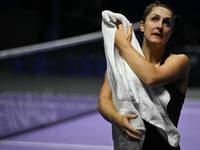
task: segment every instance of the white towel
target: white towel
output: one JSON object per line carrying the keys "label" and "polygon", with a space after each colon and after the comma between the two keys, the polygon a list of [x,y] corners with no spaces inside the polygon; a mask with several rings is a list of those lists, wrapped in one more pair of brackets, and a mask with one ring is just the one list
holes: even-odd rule
{"label": "white towel", "polygon": [[[148,122],[157,127],[162,136],[168,141],[171,146],[178,147],[180,138],[177,128],[173,124],[169,118],[167,111],[167,105],[170,99],[170,95],[165,89],[164,87],[152,88],[145,85],[135,74],[129,66],[125,60],[119,53],[118,49],[114,47],[115,34],[117,27],[116,25],[119,20],[121,22],[126,32],[128,27],[130,23],[123,14],[115,13],[107,10],[102,12],[102,29],[104,42],[104,46],[107,64],[107,73],[109,85],[111,89],[112,93],[112,97],[113,103],[117,111],[122,115],[127,114],[131,114],[138,115],[137,119],[131,119],[130,123],[132,127],[138,130],[142,133],[142,142],[131,142],[125,139],[119,130],[115,127],[113,127],[113,137],[115,149],[129,149],[140,150],[144,141],[145,137],[145,132],[146,130],[142,118]],[[134,48],[144,57],[140,46],[135,36],[134,32],[132,32],[132,36],[131,43]]]}

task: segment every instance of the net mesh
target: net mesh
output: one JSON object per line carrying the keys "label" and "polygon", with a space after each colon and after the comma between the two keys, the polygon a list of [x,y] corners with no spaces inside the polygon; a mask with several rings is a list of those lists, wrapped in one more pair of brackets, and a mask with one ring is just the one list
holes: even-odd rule
{"label": "net mesh", "polygon": [[[35,128],[54,123],[59,121],[76,117],[86,113],[96,111],[96,107],[98,99],[98,95],[103,82],[103,79],[106,68],[106,61],[104,55],[103,41],[101,32],[96,32],[85,35],[44,43],[6,50],[0,51],[0,130],[0,137],[3,137]],[[135,29],[139,29],[136,26]]]}

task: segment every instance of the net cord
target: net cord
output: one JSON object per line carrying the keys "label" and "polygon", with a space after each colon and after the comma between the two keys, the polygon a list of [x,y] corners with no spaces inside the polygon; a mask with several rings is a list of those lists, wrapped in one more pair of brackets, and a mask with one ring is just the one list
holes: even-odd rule
{"label": "net cord", "polygon": [[[42,43],[25,46],[14,48],[2,50],[0,52],[0,59],[12,58],[13,57],[21,56],[38,53],[39,52],[51,51],[56,49],[67,48],[72,46],[84,44],[97,41],[102,40],[103,36],[101,31],[97,31],[97,32],[90,33],[72,37],[68,38],[61,39],[53,41],[46,42]],[[139,21],[132,24],[133,30],[138,31],[139,29],[139,27],[140,21]]]}

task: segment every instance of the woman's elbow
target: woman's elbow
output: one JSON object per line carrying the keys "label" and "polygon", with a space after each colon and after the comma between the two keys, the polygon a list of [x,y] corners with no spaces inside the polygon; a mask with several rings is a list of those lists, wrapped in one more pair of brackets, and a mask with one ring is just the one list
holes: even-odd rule
{"label": "woman's elbow", "polygon": [[99,101],[97,104],[97,110],[100,111]]}
{"label": "woman's elbow", "polygon": [[149,87],[153,88],[158,86],[157,82],[155,81],[157,81],[156,78],[152,77],[149,77],[148,79],[143,82]]}
{"label": "woman's elbow", "polygon": [[99,96],[97,105],[97,109],[100,113],[100,102],[101,100]]}

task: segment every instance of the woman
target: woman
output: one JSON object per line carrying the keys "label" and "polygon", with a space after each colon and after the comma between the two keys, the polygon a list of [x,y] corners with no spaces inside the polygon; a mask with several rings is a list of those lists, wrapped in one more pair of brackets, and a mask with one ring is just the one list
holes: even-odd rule
{"label": "woman", "polygon": [[[120,51],[123,56],[131,68],[134,72],[140,79],[143,83],[150,87],[155,87],[164,86],[169,93],[171,97],[170,101],[167,106],[168,114],[175,126],[177,126],[181,109],[183,104],[186,92],[188,80],[189,68],[189,60],[186,55],[180,54],[181,55],[167,54],[165,52],[165,46],[173,31],[174,18],[174,13],[170,8],[163,4],[158,2],[148,5],[144,13],[143,19],[140,24],[140,29],[144,34],[142,50],[145,58],[140,55],[130,44],[132,29],[131,24],[128,28],[128,32],[125,32],[122,25],[119,24],[115,37],[115,45]],[[112,99],[112,93],[108,83],[107,74],[105,72],[105,79],[102,88],[100,92],[97,108],[101,115],[108,121],[112,124],[118,127],[127,140],[134,141],[140,141],[140,132],[136,130],[129,124],[129,120],[137,118],[137,116],[131,114],[121,115],[117,112],[113,104]],[[170,146],[168,142],[163,138],[154,126],[144,121],[146,129],[145,139],[142,150],[146,150],[151,148],[155,150],[180,150],[180,147],[174,147]]]}

